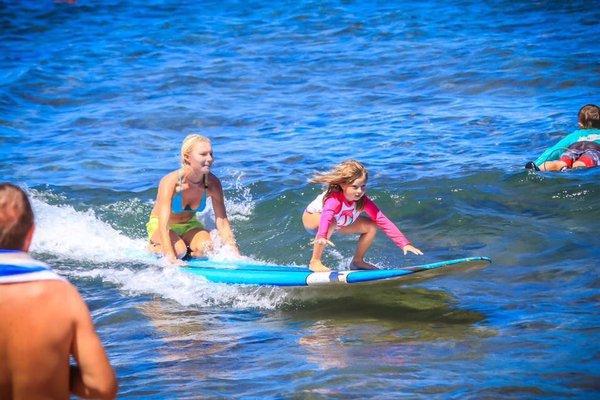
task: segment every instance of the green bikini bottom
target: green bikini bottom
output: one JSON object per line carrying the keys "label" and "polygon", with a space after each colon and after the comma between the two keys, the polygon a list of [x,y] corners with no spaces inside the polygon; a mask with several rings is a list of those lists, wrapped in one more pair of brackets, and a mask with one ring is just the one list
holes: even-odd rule
{"label": "green bikini bottom", "polygon": [[[177,235],[182,236],[186,233],[193,229],[197,229],[204,230],[205,228],[202,223],[198,221],[194,216],[188,221],[182,223],[170,224],[168,228],[177,234]],[[151,216],[149,220],[146,225],[148,237],[149,241],[155,232],[158,228],[159,221],[157,216]]]}

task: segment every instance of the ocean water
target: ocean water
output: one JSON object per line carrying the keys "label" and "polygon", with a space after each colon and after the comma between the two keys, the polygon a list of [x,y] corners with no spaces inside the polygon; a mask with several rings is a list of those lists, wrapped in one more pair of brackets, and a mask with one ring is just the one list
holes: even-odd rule
{"label": "ocean water", "polygon": [[[120,380],[121,399],[266,398],[346,399],[431,398],[589,399],[599,397],[600,201],[599,170],[548,174],[523,171],[523,164],[576,128],[576,113],[583,104],[600,102],[599,8],[586,1],[465,1],[447,2],[261,1],[177,2],[135,1],[0,2],[0,178],[26,187],[33,201],[37,227],[32,252],[69,278],[83,294]],[[483,254],[494,262],[483,270],[445,275],[380,291],[335,291],[329,294],[213,284],[165,266],[145,252],[145,225],[161,176],[177,167],[179,146],[185,134],[197,131],[212,138],[215,154],[214,172],[224,183],[228,212],[243,255],[259,261],[303,265],[312,251],[299,218],[303,209],[321,189],[308,183],[309,176],[349,157],[361,160],[370,170],[368,193],[425,255],[405,257],[381,232],[366,258],[384,269]],[[336,248],[325,255],[326,263],[340,270],[348,267],[356,239],[336,238]],[[210,210],[200,219],[210,222]]]}

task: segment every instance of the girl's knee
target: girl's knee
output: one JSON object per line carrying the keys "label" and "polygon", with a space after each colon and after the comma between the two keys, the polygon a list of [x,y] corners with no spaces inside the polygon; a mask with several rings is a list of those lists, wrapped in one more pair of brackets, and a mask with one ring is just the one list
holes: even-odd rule
{"label": "girl's knee", "polygon": [[540,166],[540,170],[543,171],[559,171],[563,169],[564,168],[571,168],[572,162],[566,162],[566,161],[562,159],[560,160],[552,161],[548,161],[544,163]]}
{"label": "girl's knee", "polygon": [[367,223],[366,221],[365,233],[375,235],[377,232],[377,226],[374,221],[370,220]]}

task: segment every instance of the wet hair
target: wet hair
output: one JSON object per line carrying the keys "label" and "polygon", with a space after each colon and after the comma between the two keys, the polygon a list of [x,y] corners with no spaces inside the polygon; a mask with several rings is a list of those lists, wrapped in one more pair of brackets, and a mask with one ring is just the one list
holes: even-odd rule
{"label": "wet hair", "polygon": [[[327,189],[322,201],[325,201],[333,192],[342,192],[341,184],[349,184],[362,177],[368,180],[368,172],[364,165],[355,160],[347,160],[335,166],[331,170],[324,172],[315,174],[310,180],[311,183],[319,183],[327,185]],[[364,206],[364,196],[357,201],[357,209],[362,210]]]}
{"label": "wet hair", "polygon": [[585,129],[594,128],[600,128],[600,108],[593,104],[587,104],[580,109],[578,113],[578,121],[581,127]]}
{"label": "wet hair", "polygon": [[27,235],[34,223],[34,218],[32,208],[26,193],[20,188],[10,183],[0,183],[0,249],[22,250]]}
{"label": "wet hair", "polygon": [[180,158],[181,166],[184,166],[189,163],[185,160],[185,156],[189,154],[194,144],[199,142],[203,142],[211,144],[210,139],[204,136],[197,134],[191,134],[186,136],[182,143],[180,154]]}

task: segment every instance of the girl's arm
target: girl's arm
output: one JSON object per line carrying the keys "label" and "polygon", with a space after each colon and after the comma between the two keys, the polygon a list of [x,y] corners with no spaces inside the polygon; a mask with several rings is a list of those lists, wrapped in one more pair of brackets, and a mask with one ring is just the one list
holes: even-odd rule
{"label": "girl's arm", "polygon": [[365,201],[364,210],[367,214],[386,235],[400,248],[404,250],[405,247],[410,244],[409,240],[405,236],[397,227],[394,223],[389,220],[371,199],[364,195]]}
{"label": "girl's arm", "polygon": [[209,176],[209,187],[208,191],[212,199],[212,203],[215,216],[215,221],[218,232],[221,239],[225,244],[229,246],[239,255],[239,250],[228,219],[224,202],[224,196],[222,186],[220,180],[211,173]]}
{"label": "girl's arm", "polygon": [[329,228],[333,222],[335,214],[340,211],[342,203],[338,199],[333,196],[329,196],[326,200],[323,206],[320,219],[319,227],[317,233],[317,239],[323,238],[328,239]]}
{"label": "girl's arm", "polygon": [[331,232],[330,227],[334,221],[334,216],[341,208],[341,202],[332,196],[327,198],[325,202],[321,213],[319,226],[313,248],[313,253],[308,267],[313,271],[318,272],[329,271],[329,268],[322,264],[321,257],[326,245],[334,245],[328,240]]}

